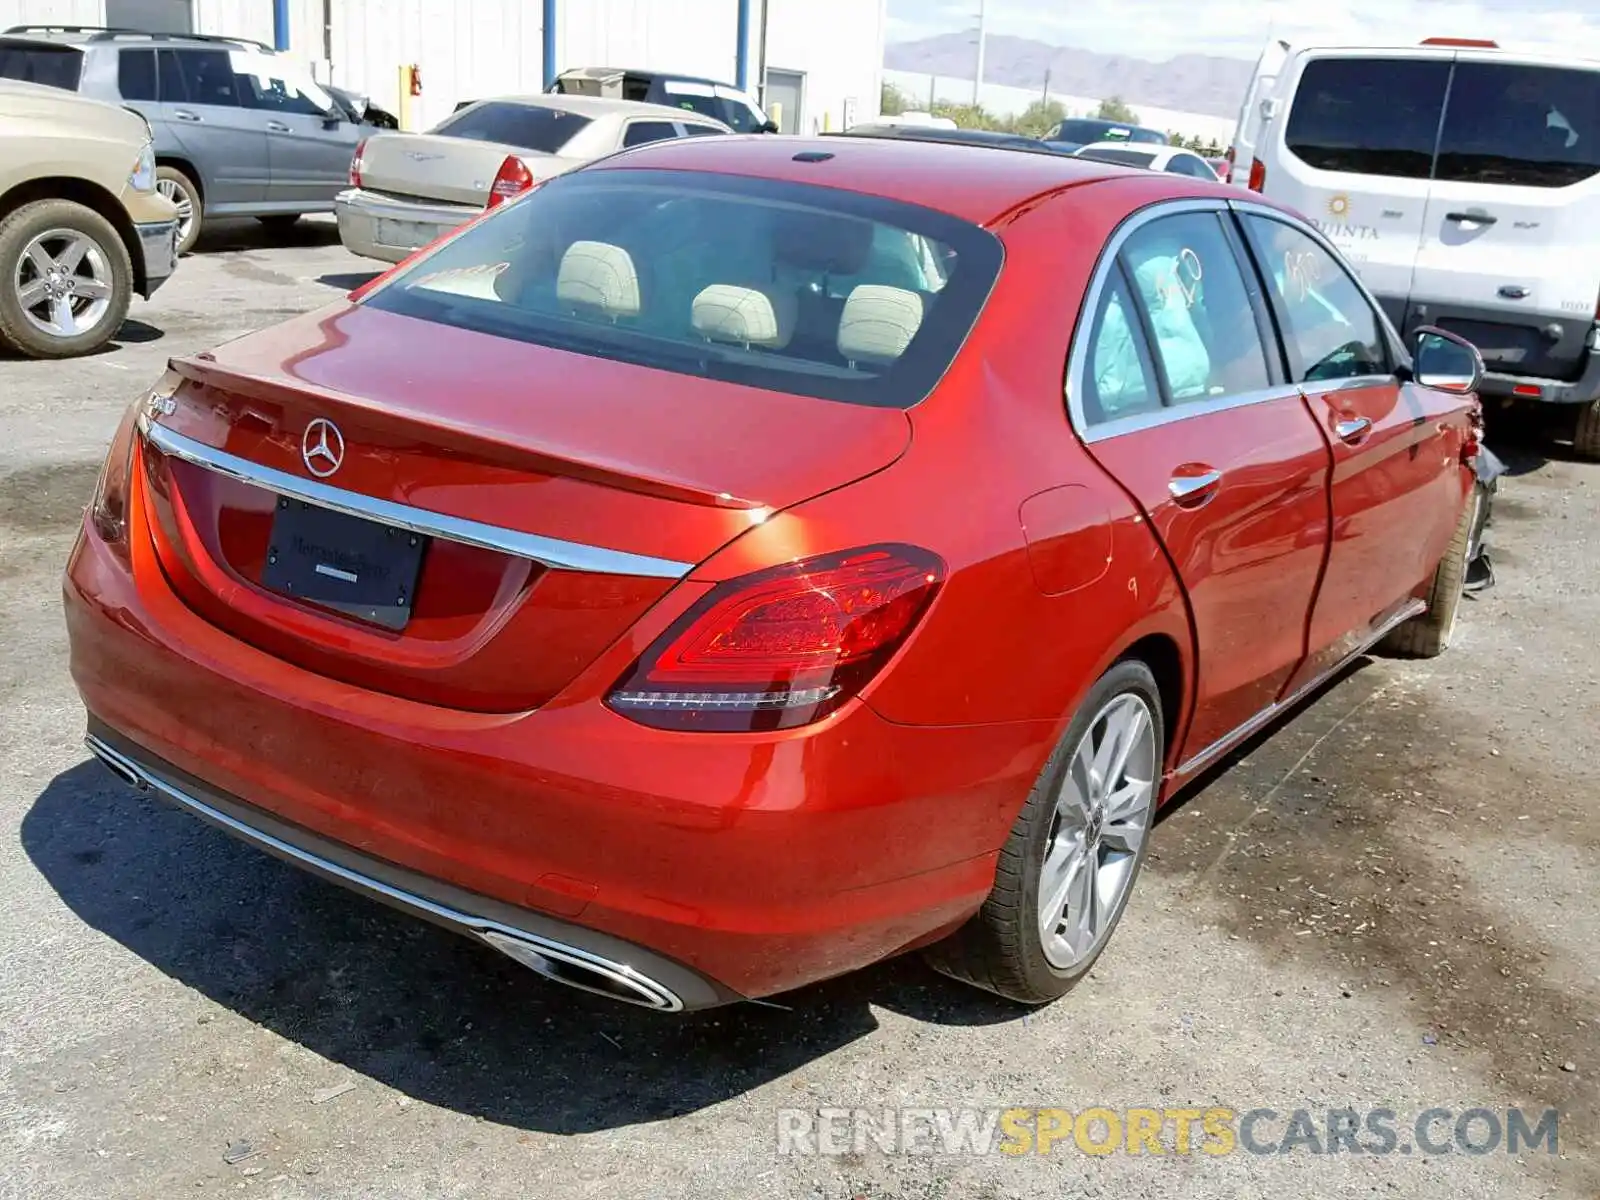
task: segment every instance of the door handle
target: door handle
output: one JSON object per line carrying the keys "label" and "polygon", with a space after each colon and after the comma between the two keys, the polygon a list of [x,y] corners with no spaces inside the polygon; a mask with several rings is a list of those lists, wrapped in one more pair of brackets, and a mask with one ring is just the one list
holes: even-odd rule
{"label": "door handle", "polygon": [[1168,481],[1168,492],[1174,502],[1183,507],[1195,507],[1208,501],[1214,494],[1222,478],[1222,471],[1203,467],[1198,472],[1175,475]]}
{"label": "door handle", "polygon": [[1446,214],[1446,220],[1457,223],[1472,223],[1489,226],[1497,223],[1498,218],[1483,212],[1472,212],[1451,212]]}
{"label": "door handle", "polygon": [[187,122],[199,123],[201,119],[199,115],[190,111],[181,109],[176,109],[173,113],[175,119]]}
{"label": "door handle", "polygon": [[1335,433],[1339,439],[1347,444],[1353,444],[1365,437],[1372,427],[1372,421],[1364,417],[1340,419],[1335,426]]}
{"label": "door handle", "polygon": [[272,132],[286,133],[290,132],[290,127],[284,123],[273,120],[269,120],[266,124],[266,129]]}

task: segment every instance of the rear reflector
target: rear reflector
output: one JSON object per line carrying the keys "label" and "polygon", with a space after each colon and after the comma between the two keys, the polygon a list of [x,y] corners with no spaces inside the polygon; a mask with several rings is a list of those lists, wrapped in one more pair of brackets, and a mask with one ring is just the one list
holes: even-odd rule
{"label": "rear reflector", "polygon": [[1264,191],[1266,172],[1265,164],[1258,158],[1254,158],[1251,165],[1248,183],[1249,190],[1259,192]]}
{"label": "rear reflector", "polygon": [[1539,385],[1521,384],[1513,386],[1513,394],[1528,397],[1538,397],[1542,395],[1543,390]]}
{"label": "rear reflector", "polygon": [[945,575],[944,562],[926,551],[900,545],[881,545],[811,558],[731,580],[716,587],[651,645],[607,699],[611,708],[637,722],[661,728],[725,732],[768,731],[806,724],[826,716],[859,692],[895,653],[926,611]]}
{"label": "rear reflector", "polygon": [[491,209],[531,189],[535,182],[532,174],[521,158],[513,155],[505,158],[492,185],[486,207]]}

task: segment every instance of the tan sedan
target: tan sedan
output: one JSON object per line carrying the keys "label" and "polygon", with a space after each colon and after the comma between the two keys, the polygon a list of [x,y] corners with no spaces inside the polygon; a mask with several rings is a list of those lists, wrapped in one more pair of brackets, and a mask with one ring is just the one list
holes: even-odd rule
{"label": "tan sedan", "polygon": [[427,134],[388,133],[371,137],[358,148],[351,167],[351,188],[339,194],[335,204],[342,243],[355,255],[396,263],[483,211],[489,205],[602,156],[634,146],[681,137],[732,133],[728,126],[689,110],[616,99],[560,94],[493,98],[464,106]]}

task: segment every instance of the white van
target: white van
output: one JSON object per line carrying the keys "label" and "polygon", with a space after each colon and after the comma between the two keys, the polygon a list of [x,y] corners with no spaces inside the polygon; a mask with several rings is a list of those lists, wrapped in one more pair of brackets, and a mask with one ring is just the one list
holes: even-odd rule
{"label": "white van", "polygon": [[1231,158],[1232,180],[1298,209],[1346,254],[1406,339],[1417,326],[1433,323],[1477,344],[1486,362],[1483,397],[1567,405],[1575,416],[1579,453],[1600,460],[1600,132],[1600,61],[1512,52],[1489,42],[1437,39],[1404,48],[1293,47],[1273,41],[1264,52],[1239,117]]}

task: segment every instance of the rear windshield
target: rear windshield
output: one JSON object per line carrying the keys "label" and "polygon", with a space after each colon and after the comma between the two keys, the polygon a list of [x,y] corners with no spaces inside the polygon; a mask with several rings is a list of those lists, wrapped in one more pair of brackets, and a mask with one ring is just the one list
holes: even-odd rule
{"label": "rear windshield", "polygon": [[1421,179],[1429,178],[1452,64],[1446,59],[1351,58],[1319,58],[1305,65],[1286,125],[1285,139],[1288,150],[1314,169]]}
{"label": "rear windshield", "polygon": [[1076,142],[1082,144],[1104,141],[1127,141],[1151,144],[1165,144],[1167,137],[1158,131],[1139,127],[1092,119],[1071,119],[1061,122],[1049,140]]}
{"label": "rear windshield", "polygon": [[1548,188],[1565,187],[1590,178],[1600,171],[1600,71],[1479,61],[1460,61],[1456,66],[1439,147],[1436,175],[1439,180]]}
{"label": "rear windshield", "polygon": [[576,134],[590,123],[590,118],[559,108],[503,102],[483,102],[457,111],[432,130],[435,134],[469,140],[504,144],[532,151],[558,153]]}
{"label": "rear windshield", "polygon": [[697,172],[589,169],[558,178],[463,234],[364,301],[373,308],[498,336],[684,374],[856,404],[906,409],[924,398],[947,368],[987,298],[1003,259],[998,239],[975,226],[934,210],[830,188]]}
{"label": "rear windshield", "polygon": [[42,45],[0,40],[0,78],[32,83],[68,90],[76,91],[79,85],[83,55],[80,51],[71,47]]}

